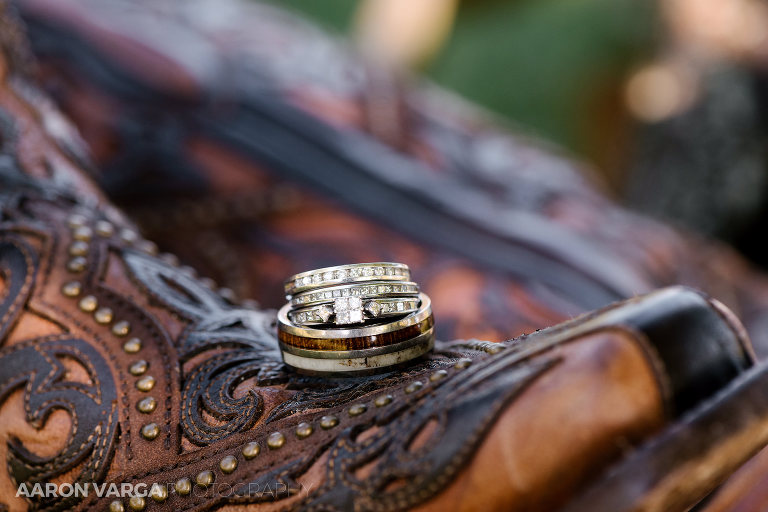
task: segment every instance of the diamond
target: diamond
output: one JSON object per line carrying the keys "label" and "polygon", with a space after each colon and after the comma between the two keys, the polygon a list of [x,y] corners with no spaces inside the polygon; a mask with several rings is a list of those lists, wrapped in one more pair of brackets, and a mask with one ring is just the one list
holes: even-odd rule
{"label": "diamond", "polygon": [[333,297],[336,298],[341,296],[341,291],[339,290],[334,290],[333,293]]}
{"label": "diamond", "polygon": [[323,305],[318,309],[317,314],[321,318],[323,322],[327,322],[333,314],[335,310],[331,306],[327,305]]}
{"label": "diamond", "polygon": [[369,268],[365,268],[364,271],[364,275],[368,277],[372,276],[373,274],[373,269]]}
{"label": "diamond", "polygon": [[394,275],[394,269],[390,267],[386,269],[386,275],[390,276]]}
{"label": "diamond", "polygon": [[383,268],[381,267],[376,267],[374,270],[375,275],[378,276],[382,276],[383,274]]}
{"label": "diamond", "polygon": [[377,302],[373,301],[371,301],[365,306],[366,311],[374,317],[377,317],[381,311],[381,305]]}
{"label": "diamond", "polygon": [[312,284],[312,280],[311,276],[307,276],[303,278],[302,282],[304,286],[308,286],[308,285]]}
{"label": "diamond", "polygon": [[320,274],[313,275],[312,282],[316,284],[320,284],[321,283],[323,278],[322,277]]}
{"label": "diamond", "polygon": [[336,315],[335,323],[338,325],[345,324],[359,323],[363,322],[363,315],[362,302],[359,297],[349,297],[347,298],[339,298],[335,299],[333,308]]}
{"label": "diamond", "polygon": [[302,278],[297,278],[295,281],[294,286],[297,287],[297,288],[302,286],[303,282]]}
{"label": "diamond", "polygon": [[334,279],[334,273],[331,271],[327,272],[326,271],[323,277],[326,281],[329,281]]}
{"label": "diamond", "polygon": [[325,292],[324,294],[324,298],[326,299],[330,299],[332,297],[332,293],[330,292]]}
{"label": "diamond", "polygon": [[402,302],[398,302],[396,306],[397,310],[398,311],[400,312],[404,310],[404,303]]}
{"label": "diamond", "polygon": [[336,273],[336,279],[342,280],[347,278],[347,271],[345,270],[338,270]]}

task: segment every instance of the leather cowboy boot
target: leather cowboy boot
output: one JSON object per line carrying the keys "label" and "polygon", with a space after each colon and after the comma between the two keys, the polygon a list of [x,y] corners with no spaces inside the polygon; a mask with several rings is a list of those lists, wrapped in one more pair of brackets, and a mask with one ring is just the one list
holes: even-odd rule
{"label": "leather cowboy boot", "polygon": [[472,337],[499,340],[553,324],[605,304],[668,285],[687,284],[717,295],[744,320],[760,355],[768,349],[763,320],[768,301],[766,281],[727,248],[703,242],[617,208],[585,174],[585,166],[562,157],[551,148],[498,127],[483,114],[430,85],[419,84],[364,61],[308,23],[275,7],[236,0],[155,1],[95,0],[17,0],[28,27],[45,85],[82,131],[101,169],[97,177],[109,196],[138,221],[143,231],[206,275],[267,307],[279,307],[283,277],[304,270],[350,261],[408,261],[422,287],[433,297],[442,338]]}
{"label": "leather cowboy boot", "polygon": [[[0,79],[0,387],[0,458],[0,498],[6,510],[402,510],[554,510],[599,477],[610,463],[655,448],[647,440],[663,429],[662,440],[675,434],[665,427],[683,415],[696,427],[719,390],[750,391],[752,358],[745,332],[726,309],[696,292],[679,288],[657,292],[501,345],[469,340],[438,344],[432,354],[391,371],[351,378],[307,376],[288,370],[280,360],[275,338],[274,313],[246,307],[217,293],[137,234],[134,226],[85,176],[81,147],[71,127],[29,80],[23,39],[7,12],[2,12]],[[690,505],[724,476],[712,468],[686,496]],[[121,496],[117,484],[134,484],[133,491],[151,489],[149,496]],[[64,484],[109,484],[82,496]]]}

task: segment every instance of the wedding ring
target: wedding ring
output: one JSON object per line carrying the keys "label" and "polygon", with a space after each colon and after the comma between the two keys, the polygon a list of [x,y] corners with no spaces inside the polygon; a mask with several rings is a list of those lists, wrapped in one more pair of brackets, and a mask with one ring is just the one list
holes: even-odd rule
{"label": "wedding ring", "polygon": [[382,347],[358,350],[340,351],[311,351],[299,349],[288,345],[280,344],[284,363],[288,366],[306,373],[324,375],[365,373],[374,370],[404,363],[429,352],[434,347],[434,337],[433,328],[411,339],[395,344]]}
{"label": "wedding ring", "polygon": [[281,343],[299,348],[319,350],[356,350],[394,344],[422,334],[431,328],[434,323],[430,298],[424,293],[419,295],[420,303],[419,310],[404,317],[381,324],[348,328],[329,328],[325,329],[299,326],[292,322],[289,317],[290,305],[285,305],[278,313],[277,319],[278,327],[278,339]]}
{"label": "wedding ring", "polygon": [[318,304],[331,303],[337,298],[356,297],[363,299],[369,299],[391,297],[417,297],[420,291],[417,284],[412,282],[388,282],[379,280],[366,283],[342,285],[308,291],[294,295],[290,300],[291,305],[297,308],[302,308]]}
{"label": "wedding ring", "polygon": [[364,263],[344,265],[323,268],[300,273],[293,276],[286,280],[284,286],[286,295],[291,296],[309,290],[341,284],[370,281],[410,281],[410,271],[408,266],[400,263],[382,262],[375,263]]}
{"label": "wedding ring", "polygon": [[416,311],[419,306],[419,297],[409,298],[395,298],[363,300],[359,297],[343,297],[335,299],[332,304],[325,304],[298,309],[294,309],[287,314],[296,325],[305,325],[328,324],[332,317],[336,325],[343,325],[363,323],[367,319],[377,319],[405,315]]}
{"label": "wedding ring", "polygon": [[356,374],[403,363],[420,356],[432,349],[434,344],[434,321],[429,296],[420,292],[418,285],[410,280],[410,270],[405,264],[380,262],[354,264],[323,268],[297,274],[285,281],[286,303],[279,311],[277,318],[278,342],[285,365],[300,371],[316,374]]}

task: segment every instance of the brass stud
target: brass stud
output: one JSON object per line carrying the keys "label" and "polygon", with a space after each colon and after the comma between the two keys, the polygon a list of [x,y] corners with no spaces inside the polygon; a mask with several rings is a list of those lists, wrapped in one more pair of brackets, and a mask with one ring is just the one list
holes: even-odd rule
{"label": "brass stud", "polygon": [[257,456],[260,452],[260,445],[256,442],[249,442],[243,447],[242,452],[243,456],[248,460],[252,459]]}
{"label": "brass stud", "polygon": [[109,511],[112,512],[124,512],[124,508],[123,503],[119,500],[114,500],[110,503],[109,507]]}
{"label": "brass stud", "polygon": [[220,460],[219,466],[222,472],[229,474],[233,472],[237,468],[238,462],[237,458],[231,455],[228,455]]}
{"label": "brass stud", "polygon": [[114,231],[114,226],[110,222],[101,220],[97,222],[95,226],[95,230],[98,235],[102,237],[109,237],[113,235]]}
{"label": "brass stud", "polygon": [[128,335],[130,331],[130,322],[122,320],[116,323],[112,328],[112,333],[117,336],[123,337]]}
{"label": "brass stud", "polygon": [[83,257],[79,256],[75,257],[68,261],[67,268],[70,272],[75,273],[79,273],[85,270],[87,264],[87,260]]}
{"label": "brass stud", "polygon": [[392,395],[387,394],[377,397],[374,401],[374,405],[377,407],[383,407],[390,404],[391,403],[393,399]]}
{"label": "brass stud", "polygon": [[405,393],[407,394],[411,394],[423,388],[423,383],[420,381],[416,381],[411,383],[405,388]]}
{"label": "brass stud", "polygon": [[145,499],[140,496],[134,496],[129,499],[128,504],[130,509],[134,511],[140,511],[144,509],[146,505]]}
{"label": "brass stud", "polygon": [[367,408],[367,406],[363,404],[356,404],[350,407],[348,412],[350,416],[357,416],[362,414],[366,412]]}
{"label": "brass stud", "polygon": [[157,400],[153,397],[147,397],[142,399],[138,402],[137,407],[139,411],[145,414],[150,414],[156,410],[157,404]]}
{"label": "brass stud", "polygon": [[158,249],[157,245],[153,242],[148,240],[142,240],[138,245],[138,249],[150,255],[158,255]]}
{"label": "brass stud", "polygon": [[159,426],[155,423],[151,423],[144,425],[141,429],[141,433],[144,438],[148,440],[153,440],[159,435],[160,431]]}
{"label": "brass stud", "polygon": [[151,488],[149,494],[151,498],[155,501],[159,503],[165,501],[168,497],[168,492],[166,486],[158,483],[154,483]]}
{"label": "brass stud", "polygon": [[79,296],[82,291],[82,287],[81,283],[76,281],[72,281],[63,285],[61,289],[62,294],[68,297],[73,298]]}
{"label": "brass stud", "polygon": [[296,436],[301,439],[303,439],[311,435],[314,431],[313,427],[310,423],[302,422],[296,426]]}
{"label": "brass stud", "polygon": [[98,306],[98,301],[93,295],[89,295],[82,298],[79,302],[79,307],[82,311],[87,312],[91,312],[95,311]]}
{"label": "brass stud", "polygon": [[429,377],[430,381],[435,382],[443,379],[447,377],[448,373],[446,370],[442,369],[435,372]]}
{"label": "brass stud", "polygon": [[68,219],[68,224],[71,229],[74,229],[82,226],[86,224],[87,218],[80,214],[72,214]]}
{"label": "brass stud", "polygon": [[472,364],[472,360],[467,358],[462,358],[457,361],[454,366],[457,369],[464,369],[468,367]]}
{"label": "brass stud", "polygon": [[133,244],[138,238],[138,234],[134,231],[129,229],[125,229],[120,232],[120,239],[124,242],[128,244]]}
{"label": "brass stud", "polygon": [[214,473],[209,470],[205,470],[197,474],[195,481],[198,486],[203,487],[207,487],[213,484],[215,477]]}
{"label": "brass stud", "polygon": [[151,391],[155,385],[156,381],[154,377],[150,375],[148,375],[141,378],[136,382],[136,386],[140,391],[147,392]]}
{"label": "brass stud", "polygon": [[191,482],[189,478],[184,477],[178,480],[175,484],[175,490],[177,494],[184,496],[190,494],[192,486]]}
{"label": "brass stud", "polygon": [[123,346],[124,351],[128,353],[137,353],[142,348],[142,344],[140,339],[134,337],[125,342]]}
{"label": "brass stud", "polygon": [[149,364],[144,360],[138,360],[129,366],[129,371],[132,375],[137,376],[143,375],[147,371]]}
{"label": "brass stud", "polygon": [[81,226],[73,229],[73,238],[76,240],[86,242],[90,241],[92,237],[92,231],[90,227],[86,226]]}
{"label": "brass stud", "polygon": [[268,436],[267,440],[267,444],[270,448],[274,449],[278,449],[284,446],[286,440],[284,435],[280,432],[273,432]]}
{"label": "brass stud", "polygon": [[113,312],[109,307],[104,307],[97,310],[94,314],[94,318],[97,323],[102,324],[109,324],[113,319]]}
{"label": "brass stud", "polygon": [[330,429],[338,425],[339,421],[336,416],[329,415],[327,416],[323,416],[320,420],[320,424],[321,428],[326,429],[324,430]]}
{"label": "brass stud", "polygon": [[87,254],[89,247],[88,243],[83,241],[77,240],[70,244],[69,249],[69,254],[72,256],[84,256]]}

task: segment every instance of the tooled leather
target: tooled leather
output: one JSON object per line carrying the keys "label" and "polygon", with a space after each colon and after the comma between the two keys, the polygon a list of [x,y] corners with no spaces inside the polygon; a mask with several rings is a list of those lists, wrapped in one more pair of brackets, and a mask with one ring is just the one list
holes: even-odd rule
{"label": "tooled leather", "polygon": [[[273,501],[304,510],[394,510],[421,503],[438,493],[465,465],[500,411],[558,360],[540,354],[556,340],[534,335],[523,345],[495,345],[478,342],[440,343],[433,355],[402,370],[348,380],[302,376],[285,370],[275,349],[273,313],[243,307],[223,297],[182,268],[155,256],[150,246],[128,234],[134,229],[124,218],[72,181],[26,175],[30,153],[19,159],[13,144],[4,144],[0,176],[0,261],[3,291],[0,399],[23,383],[30,390],[25,397],[31,411],[25,419],[37,429],[54,409],[64,409],[74,422],[65,447],[47,461],[16,445],[6,468],[16,484],[54,479],[75,472],[78,481],[167,483],[208,469],[237,491],[232,495],[201,494],[184,497],[173,494],[161,504],[148,500],[147,510],[200,510],[225,504]],[[34,500],[30,505],[37,510],[104,509],[113,498]],[[18,338],[19,315],[37,316],[60,328],[62,334]],[[302,494],[300,478],[318,464],[323,470],[322,486]],[[92,295],[100,308],[109,307],[115,318],[100,324],[80,300]],[[76,237],[89,239],[82,270],[70,267],[75,258],[71,253]],[[74,382],[62,368],[63,358],[83,368],[90,382]],[[437,425],[426,446],[412,449],[411,444],[427,425]],[[225,454],[237,457],[238,467],[232,474],[221,471],[217,464]],[[258,442],[262,451],[254,460],[245,460],[240,449],[248,442]],[[157,408],[147,414],[137,410],[138,401],[150,395],[158,400]],[[269,449],[266,440],[274,431],[285,435],[285,446]],[[316,431],[300,441],[294,433],[301,422],[311,423]],[[339,424],[326,430],[319,427],[319,416],[336,415]],[[152,422],[158,425],[157,438],[144,439],[141,429]],[[378,469],[366,478],[358,476],[358,469],[376,461]],[[82,287],[76,297],[65,296],[63,288],[75,281]],[[140,360],[148,361],[148,370],[136,376],[129,369]],[[142,341],[139,350],[124,350],[124,343],[135,337]],[[118,335],[113,329],[122,321],[130,323],[130,333]],[[109,222],[115,233],[98,234],[99,222]],[[151,375],[155,386],[145,392],[136,388]],[[60,159],[50,158],[51,176],[58,176]],[[30,378],[29,369],[45,370],[47,379]],[[366,405],[364,413],[351,416],[352,406]],[[13,131],[13,116],[6,112],[7,128]],[[408,393],[409,386],[417,381],[423,386]],[[12,139],[8,130],[1,135],[4,142]],[[245,396],[237,393],[240,384],[247,388]]]}
{"label": "tooled leather", "polygon": [[[53,456],[41,457],[14,440],[4,470],[15,485],[67,478],[77,482],[166,482],[212,469],[219,483],[284,485],[287,493],[252,492],[253,485],[231,496],[171,496],[161,505],[149,500],[147,510],[187,510],[207,508],[218,504],[278,500],[309,510],[329,510],[353,506],[361,510],[392,509],[420,503],[437,493],[466,464],[500,409],[557,360],[547,359],[521,366],[516,351],[484,344],[441,346],[434,355],[403,370],[350,379],[327,379],[286,372],[275,349],[273,313],[237,306],[192,277],[189,271],[152,255],[152,248],[133,235],[133,227],[66,167],[71,164],[46,141],[30,146],[28,140],[42,140],[22,112],[37,111],[26,99],[35,95],[4,92],[0,97],[14,106],[0,110],[3,123],[0,175],[0,267],[3,294],[0,301],[0,400],[23,386],[27,423],[39,431],[54,411],[64,410],[72,421],[63,447]],[[34,510],[104,509],[113,498],[32,498],[29,505]],[[318,462],[324,466],[323,486],[308,494],[296,496],[297,479]],[[20,329],[23,317],[40,319],[60,333],[39,335]],[[409,451],[409,445],[426,424],[434,422],[438,425],[427,446]],[[383,469],[370,478],[355,477],[358,466],[377,460]],[[238,458],[238,469],[229,475],[216,468],[225,453]],[[263,452],[252,461],[245,460],[239,449],[256,440]],[[316,430],[307,440],[298,440],[293,431],[300,422],[310,422]],[[285,435],[285,447],[268,449],[266,437],[274,431]],[[339,424],[326,430],[317,426],[319,415],[336,415]],[[138,401],[151,395],[158,401],[155,410],[139,412]],[[66,368],[73,364],[82,369],[87,381],[77,381]],[[352,404],[368,407],[361,415],[349,415]],[[247,394],[235,397],[236,385],[247,382]],[[143,436],[146,425],[157,424],[157,435]],[[409,394],[404,390],[416,381],[424,386]],[[140,360],[149,364],[147,370],[132,371]],[[456,363],[468,355],[475,360],[471,366]],[[367,438],[357,438],[363,431],[375,432]],[[128,333],[116,327],[128,321]],[[142,343],[127,349],[134,337]],[[378,408],[375,398],[388,397]],[[100,233],[105,222],[112,228]]]}
{"label": "tooled leather", "polygon": [[[104,238],[93,233],[85,271],[77,274],[64,269],[72,257],[67,252],[79,230],[107,219],[103,212],[82,206],[65,192],[37,188],[33,182],[27,187],[4,188],[3,205],[25,205],[21,208],[5,208],[2,230],[15,243],[1,245],[4,281],[16,288],[21,247],[45,248],[29,252],[40,264],[29,268],[33,277],[28,296],[19,298],[28,313],[36,312],[43,300],[53,295],[45,316],[82,337],[67,346],[84,348],[77,360],[98,378],[94,383],[117,410],[120,435],[110,443],[108,433],[86,454],[91,465],[102,468],[111,461],[108,475],[82,472],[97,481],[169,482],[208,469],[215,472],[218,484],[250,484],[229,497],[207,494],[184,497],[173,494],[162,505],[149,501],[148,510],[189,510],[223,504],[283,500],[292,507],[310,510],[331,510],[355,507],[360,510],[393,510],[420,503],[441,490],[464,467],[496,416],[525,386],[557,361],[548,357],[526,362],[553,342],[545,336],[535,336],[524,345],[500,346],[476,341],[441,344],[434,355],[405,369],[368,377],[333,379],[297,375],[284,369],[275,350],[273,314],[236,306],[193,278],[189,272],[141,250],[139,240],[129,244],[119,236],[129,226],[120,219],[111,218],[116,234]],[[111,332],[110,325],[98,326],[90,312],[78,311],[78,300],[89,293],[114,311],[115,319],[131,323],[131,333],[121,337]],[[136,411],[136,400],[147,396],[134,385],[149,373],[157,380],[151,394],[161,400],[156,411],[145,417]],[[32,504],[39,510],[106,507],[113,498],[98,499],[92,496],[78,504],[62,501]],[[315,464],[323,465],[323,485],[307,494],[293,494],[300,489],[299,478]],[[72,408],[71,413],[79,425],[97,425],[105,406]],[[409,444],[430,421],[438,425],[426,446],[410,452]],[[45,338],[16,342],[0,352],[3,365],[23,345],[47,347]],[[217,462],[227,454],[238,458],[238,469],[229,475],[217,470]],[[263,452],[249,462],[239,453],[244,443],[258,441]],[[60,288],[74,278],[84,287],[77,298],[62,297]],[[150,420],[160,425],[160,434],[153,441],[142,438],[140,428]],[[142,348],[135,354],[120,350],[125,339],[134,335],[143,340]],[[314,425],[315,431],[308,439],[298,440],[293,432],[301,421]],[[139,377],[125,371],[140,358],[149,361],[149,372]],[[282,432],[287,440],[282,448],[268,449],[266,438],[273,432]],[[336,415],[340,424],[325,431],[317,425],[319,416]],[[367,478],[356,478],[357,469],[377,460],[379,469]],[[246,399],[233,396],[233,384],[249,378]],[[349,416],[351,405],[365,404],[368,410],[357,416]],[[62,463],[47,474],[47,478],[63,475],[68,465]],[[82,224],[74,227],[67,225],[71,213],[83,216]],[[391,394],[391,403],[376,407],[376,398]],[[455,364],[467,355],[474,361],[467,369]],[[269,392],[280,392],[280,399],[266,407]],[[405,389],[417,380],[423,387],[408,394]],[[20,481],[34,481],[17,470],[12,474]],[[6,183],[16,178],[3,170]],[[273,493],[277,482],[285,492]],[[114,278],[118,268],[124,280]],[[21,238],[35,240],[22,245]],[[7,304],[7,311],[20,309]]]}
{"label": "tooled leather", "polygon": [[[581,166],[532,141],[494,126],[472,108],[431,87],[406,87],[384,71],[372,69],[336,40],[278,8],[241,1],[148,2],[82,0],[63,18],[56,1],[20,0],[35,46],[50,73],[47,80],[63,108],[72,113],[102,157],[104,186],[134,212],[154,211],[157,197],[173,198],[168,210],[144,224],[165,245],[230,286],[244,289],[247,283],[259,283],[248,291],[268,306],[276,306],[282,271],[277,278],[251,262],[255,259],[293,262],[284,274],[334,263],[372,254],[371,261],[390,254],[405,260],[415,255],[413,267],[432,297],[457,291],[479,306],[471,315],[461,315],[456,308],[444,308],[437,329],[445,338],[478,334],[497,339],[553,324],[594,306],[595,275],[574,287],[576,298],[543,290],[547,276],[538,260],[520,277],[489,270],[487,265],[434,248],[417,237],[415,243],[381,228],[386,219],[368,222],[317,199],[318,194],[292,195],[292,215],[266,208],[240,209],[253,198],[240,193],[243,188],[266,191],[285,186],[285,172],[247,152],[261,124],[246,125],[237,134],[241,143],[224,142],[212,132],[232,130],[232,106],[276,98],[308,113],[324,127],[344,127],[341,148],[328,143],[325,149],[334,154],[365,145],[368,161],[391,156],[373,143],[397,141],[395,151],[407,161],[395,161],[383,172],[364,165],[361,171],[386,181],[401,168],[410,173],[400,180],[416,185],[411,191],[396,183],[403,195],[414,193],[453,216],[469,205],[483,210],[472,217],[481,227],[498,233],[534,222],[547,233],[555,260],[570,261],[580,253],[583,257],[561,281],[576,279],[592,263],[600,261],[598,274],[633,295],[645,289],[683,282],[718,295],[745,320],[758,348],[764,346],[763,311],[768,301],[764,280],[746,268],[740,258],[722,247],[699,241],[617,208],[581,175]],[[218,178],[233,169],[256,176],[251,184],[224,191]],[[131,53],[115,50],[93,26],[106,27],[134,45]],[[378,112],[406,110],[404,115],[383,117],[399,120],[383,132],[370,129]],[[442,277],[459,271],[467,278],[462,286],[442,287]],[[157,18],[173,29],[173,37],[154,37]],[[317,241],[341,230],[355,234],[324,245]],[[165,66],[134,66],[130,59],[150,63],[160,54]],[[82,99],[96,89],[104,101],[85,104]],[[169,95],[190,108],[167,109]],[[207,202],[189,210],[189,197],[199,196]],[[369,96],[386,89],[374,110]],[[347,206],[355,193],[335,198]],[[474,245],[455,235],[454,245]],[[630,274],[639,276],[630,287],[626,280]],[[527,258],[506,256],[517,265]],[[320,174],[313,161],[305,167]],[[325,220],[308,224],[308,216]],[[288,116],[277,124],[295,122]]]}
{"label": "tooled leather", "polygon": [[[140,479],[148,483],[186,476],[214,466],[223,453],[237,454],[244,442],[258,441],[265,451],[256,462],[240,460],[241,467],[231,475],[217,473],[217,482],[283,483],[289,491],[284,496],[246,495],[225,498],[213,496],[171,497],[163,506],[186,510],[226,500],[237,502],[287,498],[298,488],[296,480],[324,451],[328,453],[325,485],[304,498],[303,509],[330,510],[341,503],[356,503],[360,509],[392,509],[422,501],[437,492],[461,467],[501,407],[552,362],[524,365],[506,372],[513,350],[492,358],[483,352],[471,367],[459,370],[452,366],[467,349],[445,349],[405,371],[352,379],[331,379],[298,375],[285,370],[277,354],[271,313],[241,308],[228,303],[178,268],[130,248],[116,236],[92,240],[88,258],[89,270],[82,273],[61,272],[68,259],[64,250],[38,251],[32,259],[19,256],[32,253],[27,237],[44,240],[43,247],[67,247],[79,226],[71,229],[61,220],[69,213],[65,199],[22,190],[23,199],[38,216],[30,219],[24,212],[6,212],[1,245],[4,282],[12,290],[28,290],[3,303],[4,331],[11,331],[22,305],[29,313],[48,291],[59,289],[74,277],[82,286],[80,297],[49,305],[48,318],[62,325],[63,331],[80,330],[84,335],[69,334],[18,341],[0,351],[4,393],[19,384],[19,376],[50,369],[48,377],[32,379],[26,399],[32,411],[26,420],[41,424],[52,407],[63,407],[72,415],[73,425],[68,446],[50,461],[37,460],[20,446],[13,451],[8,470],[15,481],[30,484],[62,475],[86,457],[80,481],[103,480],[108,462],[114,457],[121,479]],[[154,307],[168,308],[185,328],[174,340],[153,317],[104,281],[106,260],[117,255]],[[142,439],[136,421],[135,401],[143,396],[124,371],[140,357],[147,358],[161,405],[145,419],[159,423],[161,434],[153,440]],[[89,318],[68,319],[66,309],[75,309],[78,298],[91,293],[102,305],[112,307],[115,317],[131,323],[131,335],[142,339],[142,348],[134,355],[119,349],[123,339]],[[301,420],[317,425],[317,413],[338,415],[339,425],[298,443],[292,433]],[[433,419],[439,423],[434,446],[415,455],[408,452],[409,440]],[[67,356],[86,368],[93,386],[70,383],[56,361]],[[266,412],[260,396],[267,388],[286,390],[293,398]],[[382,456],[382,471],[362,481],[354,481],[354,468]],[[263,437],[274,430],[286,433],[286,447],[271,452]],[[35,510],[63,510],[73,505],[72,500],[33,501]],[[170,463],[148,469],[145,456],[155,450],[167,451]],[[253,378],[249,393],[241,400],[232,395],[236,382]],[[368,411],[353,418],[343,413],[353,401],[368,403]],[[171,361],[183,362],[196,353],[199,360],[180,376]],[[370,402],[371,394],[391,393],[393,402],[379,408]],[[174,433],[180,424],[182,438],[211,450],[184,448]],[[425,387],[407,397],[402,388],[418,379]],[[378,433],[358,443],[355,437],[374,424]],[[30,232],[28,225],[44,219],[49,228]],[[394,491],[383,490],[393,480],[406,482]],[[100,215],[94,212],[84,226],[93,226]],[[91,500],[79,505],[96,506]]]}

